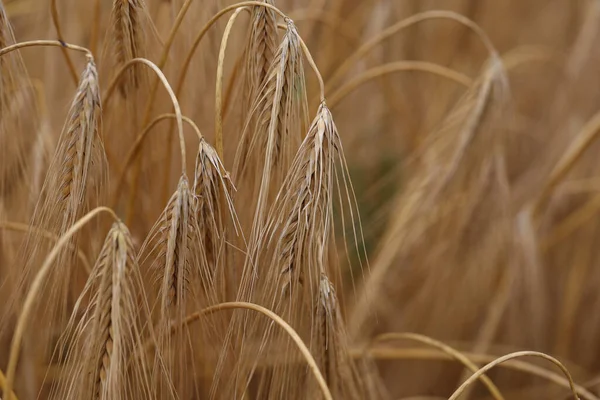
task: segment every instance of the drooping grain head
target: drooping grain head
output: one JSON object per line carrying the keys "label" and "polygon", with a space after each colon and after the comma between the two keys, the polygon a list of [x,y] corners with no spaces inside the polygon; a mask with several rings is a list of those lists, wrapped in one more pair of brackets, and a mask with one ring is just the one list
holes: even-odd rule
{"label": "drooping grain head", "polygon": [[98,121],[100,110],[100,99],[97,70],[93,60],[89,60],[81,78],[80,84],[70,110],[65,129],[61,135],[55,155],[47,177],[51,181],[47,190],[50,197],[57,196],[57,202],[48,206],[64,208],[63,222],[60,231],[63,232],[71,226],[84,210],[88,189],[92,189],[90,183],[102,184],[105,176],[106,160],[103,141],[98,129]]}
{"label": "drooping grain head", "polygon": [[[272,310],[289,322],[292,326],[311,347],[311,334],[317,330],[315,312],[321,299],[320,294],[322,272],[336,268],[330,262],[333,228],[333,195],[336,164],[340,159],[341,146],[337,130],[327,107],[322,103],[305,139],[296,154],[282,186],[277,195],[266,219],[264,229],[259,232],[255,241],[250,242],[242,280],[239,298],[263,305]],[[281,332],[270,329],[268,323],[241,318],[233,321],[246,336],[259,343],[238,355],[239,370],[244,371],[250,370],[267,355],[261,351],[266,343],[281,349],[276,353],[282,357],[269,373],[257,378],[259,382],[258,397],[274,399],[283,397],[288,393],[302,393],[306,383],[302,368],[292,362],[293,352],[291,343]],[[246,377],[236,376],[243,382]],[[340,271],[331,271],[336,275]]]}
{"label": "drooping grain head", "polygon": [[[195,198],[189,187],[187,177],[182,175],[177,188],[160,217],[151,230],[140,251],[140,263],[150,275],[147,280],[155,283],[149,302],[156,311],[157,355],[154,362],[164,362],[166,369],[179,395],[197,390],[194,381],[190,379],[193,369],[191,363],[198,360],[193,358],[194,350],[203,349],[208,358],[210,349],[207,340],[213,333],[210,327],[200,324],[193,339],[189,339],[190,332],[187,327],[182,325],[185,316],[216,302],[214,274],[209,268],[198,225],[198,218],[195,213]],[[170,383],[161,381],[159,385],[161,393],[166,396],[170,390]]]}
{"label": "drooping grain head", "polygon": [[252,218],[251,222],[245,221],[244,225],[252,224],[252,239],[261,230],[268,208],[279,190],[308,125],[307,114],[307,104],[300,38],[292,21],[287,20],[287,29],[273,59],[264,83],[260,87],[245,126],[236,156],[234,167],[234,176],[240,183],[239,202],[250,203],[254,214],[245,214],[246,219]]}
{"label": "drooping grain head", "polygon": [[234,209],[231,195],[235,189],[225,169],[214,148],[202,138],[196,159],[193,192],[195,197],[194,208],[194,213],[198,219],[199,237],[201,244],[205,251],[208,267],[217,288],[217,294],[223,302],[227,298],[228,286],[227,282],[229,278],[227,268],[226,230],[228,221],[232,221],[237,232],[237,216]]}
{"label": "drooping grain head", "polygon": [[148,374],[149,370],[145,356],[140,352],[144,344],[143,334],[145,319],[149,317],[149,312],[140,302],[143,292],[142,282],[129,231],[123,223],[115,222],[107,235],[101,251],[81,295],[76,303],[65,335],[62,339],[67,374],[64,379],[54,383],[52,398],[126,399],[131,397],[132,393],[149,398],[155,398]]}
{"label": "drooping grain head", "polygon": [[[258,152],[260,158],[266,158],[271,161],[264,165],[264,169],[268,172],[272,169],[281,170],[284,177],[292,157],[298,146],[308,124],[307,117],[307,104],[304,69],[302,60],[303,56],[297,31],[292,21],[288,19],[286,32],[275,54],[265,77],[264,82],[257,90],[257,94],[251,106],[251,113],[247,118],[246,123],[236,159],[235,176],[243,176],[242,171],[249,169],[248,162],[249,154]],[[249,162],[256,163],[256,159]]]}
{"label": "drooping grain head", "polygon": [[[141,20],[146,16],[147,10],[144,0],[113,0],[112,15],[111,16],[112,22],[109,33],[112,42],[114,62],[114,70],[117,71],[132,59],[140,57],[145,57],[144,27]],[[125,76],[119,81],[119,88],[122,95],[126,97],[129,92],[136,89],[139,86],[144,70],[141,65],[134,65],[125,72]]]}
{"label": "drooping grain head", "polygon": [[[107,163],[102,140],[98,130],[100,103],[97,74],[94,62],[90,59],[81,76],[80,83],[68,114],[65,126],[58,140],[58,144],[46,173],[41,193],[38,199],[30,224],[59,236],[63,235],[83,214],[92,208],[103,203],[103,194],[107,172]],[[55,328],[61,329],[67,321],[67,304],[73,301],[76,296],[73,277],[78,273],[76,257],[68,247],[76,246],[79,235],[75,235],[58,253],[54,267],[42,287],[42,295],[47,300],[39,305],[41,318],[35,321],[46,328],[32,330],[31,335],[41,347],[53,346],[51,338]],[[51,243],[41,240],[33,235],[28,235],[21,254],[24,267],[19,274],[19,288],[22,293],[26,293],[31,278],[51,249]],[[42,348],[40,352],[47,350]]]}
{"label": "drooping grain head", "polygon": [[[315,310],[315,328],[312,332],[311,345],[311,350],[319,364],[320,369],[323,373],[334,398],[353,399],[359,400],[366,398],[366,389],[363,384],[362,377],[358,375],[356,367],[349,351],[349,345],[346,330],[335,289],[326,274],[322,272],[318,294],[318,299]],[[314,386],[311,390],[318,394],[318,388]]]}
{"label": "drooping grain head", "polygon": [[[245,104],[249,105],[254,102],[258,94],[258,90],[263,84],[273,60],[277,47],[278,38],[277,25],[277,21],[273,11],[260,6],[253,6],[248,39],[248,43],[245,50],[245,73],[244,94]],[[265,3],[273,5],[275,3],[271,0],[264,0]]]}

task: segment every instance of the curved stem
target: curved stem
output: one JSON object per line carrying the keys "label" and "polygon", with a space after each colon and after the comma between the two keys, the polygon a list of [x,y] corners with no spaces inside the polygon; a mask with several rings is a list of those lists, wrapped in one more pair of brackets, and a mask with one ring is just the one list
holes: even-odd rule
{"label": "curved stem", "polygon": [[[141,134],[137,137],[135,142],[125,157],[125,162],[118,176],[117,184],[115,192],[115,196],[119,196],[124,179],[125,173],[133,159],[138,155],[144,140],[153,127],[161,121],[168,119],[177,119],[177,114],[167,113],[158,116],[145,127]],[[194,121],[185,116],[182,116],[183,121],[190,125],[200,140],[202,140],[203,136]],[[116,204],[117,198],[113,199],[113,205]]]}
{"label": "curved stem", "polygon": [[[24,48],[28,47],[49,46],[59,47],[63,49],[67,49],[80,52],[85,53],[87,57],[93,59],[93,56],[89,49],[79,46],[67,43],[57,40],[32,40],[34,41],[29,41],[17,43],[0,49],[0,57],[10,52]],[[77,81],[79,79],[77,76]]]}
{"label": "curved stem", "polygon": [[200,31],[195,38],[182,65],[178,80],[176,87],[176,93],[179,94],[182,89],[191,61],[195,52],[201,41],[212,26],[225,14],[241,7],[248,6],[261,6],[272,10],[283,18],[287,18],[287,16],[277,8],[270,4],[258,1],[246,1],[231,5],[222,9],[210,19]]}
{"label": "curved stem", "polygon": [[533,217],[539,216],[541,209],[557,184],[569,173],[576,163],[584,153],[597,138],[600,133],[600,112],[597,112],[585,125],[577,136],[575,140],[569,147],[550,174],[533,206]]}
{"label": "curved stem", "polygon": [[11,344],[7,372],[6,384],[3,391],[5,397],[11,391],[13,382],[19,357],[22,339],[29,321],[30,315],[34,307],[39,292],[42,286],[46,282],[46,277],[52,268],[54,261],[64,246],[68,244],[71,239],[79,230],[100,213],[105,212],[109,214],[115,221],[119,220],[113,210],[107,207],[98,207],[89,212],[75,223],[60,239],[52,249],[37,273],[26,296],[21,313],[18,318]]}
{"label": "curved stem", "polygon": [[[181,110],[176,96],[166,78],[160,68],[155,64],[144,58],[136,58],[127,62],[117,73],[110,84],[105,97],[105,102],[114,91],[119,80],[123,75],[126,70],[136,63],[140,63],[147,66],[154,71],[157,76],[162,83],[169,95],[173,104],[174,111],[177,116],[177,123],[179,135],[179,141],[181,156],[181,164],[182,174],[186,174],[186,152],[185,141],[183,133],[183,120]],[[130,224],[132,218],[135,200],[135,193],[140,170],[140,163],[137,163],[133,180],[133,184],[129,199],[126,215],[126,224]]]}
{"label": "curved stem", "polygon": [[[399,360],[403,359],[412,360],[448,360],[450,357],[446,354],[438,350],[414,349],[396,349],[385,348],[381,349],[369,349],[369,356],[374,359],[387,360]],[[540,366],[520,360],[511,360],[498,366],[530,374],[534,376],[542,378],[558,385],[566,389],[570,389],[570,382],[561,375]],[[464,355],[474,362],[479,363],[486,363],[497,359],[497,357],[486,354],[463,352]],[[599,398],[582,386],[575,384],[576,389],[583,399],[588,400],[600,400]],[[352,357],[359,358],[364,355],[364,350],[351,350]]]}
{"label": "curved stem", "polygon": [[243,11],[249,11],[248,7],[241,7],[236,9],[229,19],[222,37],[218,59],[216,79],[215,106],[215,147],[218,155],[222,162],[224,162],[223,128],[223,118],[222,114],[223,100],[222,96],[223,76],[223,69],[226,47],[231,30],[239,14]]}
{"label": "curved stem", "polygon": [[448,400],[457,400],[465,389],[482,375],[497,365],[515,358],[529,356],[542,358],[551,362],[561,369],[561,370],[569,382],[569,386],[575,399],[580,400],[572,378],[566,367],[559,361],[553,357],[543,353],[532,351],[522,351],[520,352],[516,352],[500,357],[481,368],[464,382],[452,395]]}
{"label": "curved stem", "polygon": [[405,61],[391,62],[368,70],[356,76],[338,89],[329,97],[327,102],[330,109],[334,107],[346,96],[361,85],[375,78],[388,74],[401,71],[416,71],[427,72],[444,77],[467,87],[469,87],[473,82],[471,78],[461,73],[447,67],[433,63],[424,61],[417,61],[407,60]]}
{"label": "curved stem", "polygon": [[[62,32],[61,26],[59,20],[58,13],[56,5],[56,0],[51,0],[51,6],[50,4],[52,20],[57,33],[58,40],[64,43],[64,38]],[[71,74],[71,75],[76,87],[79,82],[79,77],[72,60],[70,56],[66,50],[62,47],[62,52],[66,62]]]}
{"label": "curved stem", "polygon": [[[8,221],[0,221],[0,229],[4,229],[12,231],[27,233],[31,233],[36,235],[47,239],[57,243],[61,238],[49,231],[45,230],[41,228],[33,227],[26,224],[16,222]],[[69,245],[70,249],[75,251],[83,266],[88,276],[91,272],[91,266],[86,256],[83,251],[75,247],[76,246]]]}
{"label": "curved stem", "polygon": [[377,45],[402,30],[420,22],[433,19],[446,19],[453,20],[469,28],[480,38],[490,55],[498,54],[491,41],[482,29],[473,21],[461,15],[451,11],[427,11],[412,16],[400,21],[389,27],[365,43],[340,65],[329,80],[326,89],[337,83],[342,76],[348,72],[351,67]]}
{"label": "curved stem", "polygon": [[[370,344],[369,347],[378,342],[392,340],[410,340],[425,344],[438,349],[447,354],[451,357],[465,366],[469,370],[474,373],[477,373],[479,368],[470,360],[460,352],[442,342],[436,340],[424,335],[413,333],[401,333],[391,332],[382,334],[374,338]],[[496,386],[485,374],[479,377],[494,399],[499,400],[504,400],[504,398]]]}
{"label": "curved stem", "polygon": [[256,304],[244,302],[228,302],[214,305],[192,314],[188,316],[178,325],[172,325],[172,333],[182,327],[190,324],[198,320],[203,316],[212,314],[218,311],[240,309],[245,309],[257,312],[265,316],[270,319],[282,328],[296,345],[306,361],[318,384],[322,392],[324,399],[329,400],[333,400],[332,396],[325,380],[315,360],[306,345],[295,330],[285,321],[279,316],[270,310],[266,308]]}

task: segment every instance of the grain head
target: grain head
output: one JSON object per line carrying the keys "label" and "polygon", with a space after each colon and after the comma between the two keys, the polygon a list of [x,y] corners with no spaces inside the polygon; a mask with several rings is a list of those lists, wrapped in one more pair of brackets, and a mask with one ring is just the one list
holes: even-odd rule
{"label": "grain head", "polygon": [[150,370],[146,356],[143,352],[143,335],[148,323],[149,311],[142,301],[143,289],[141,277],[129,231],[123,223],[116,221],[108,233],[95,265],[75,306],[65,334],[62,339],[61,352],[66,364],[65,369],[68,373],[65,379],[53,387],[53,398],[128,399],[135,393],[150,399],[156,398],[149,374]]}
{"label": "grain head", "polygon": [[206,255],[207,266],[217,290],[217,295],[220,301],[227,301],[228,293],[232,291],[235,286],[234,281],[228,281],[232,275],[231,267],[228,262],[228,251],[226,241],[228,222],[232,222],[234,230],[237,231],[237,218],[231,196],[235,190],[228,173],[225,169],[214,148],[203,139],[201,139],[196,159],[193,192],[195,197],[194,212],[198,221],[199,239]]}

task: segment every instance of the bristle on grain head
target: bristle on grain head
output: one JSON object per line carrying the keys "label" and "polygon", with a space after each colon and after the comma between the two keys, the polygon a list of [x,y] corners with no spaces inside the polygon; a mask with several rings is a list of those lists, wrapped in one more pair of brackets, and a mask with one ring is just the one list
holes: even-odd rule
{"label": "bristle on grain head", "polygon": [[140,264],[150,263],[150,270],[157,285],[157,300],[160,305],[160,319],[168,325],[170,318],[182,318],[185,311],[191,300],[199,301],[206,306],[207,298],[214,299],[213,284],[207,265],[205,252],[198,237],[198,218],[195,214],[195,197],[189,186],[187,177],[182,174],[175,192],[149,234],[140,251]]}
{"label": "bristle on grain head", "polygon": [[[312,347],[311,352],[313,353],[335,398],[352,399],[358,400],[367,398],[366,389],[362,382],[362,378],[358,376],[355,364],[349,352],[349,345],[345,325],[339,308],[337,295],[334,286],[325,273],[321,273],[318,295],[318,300],[315,310],[315,325],[311,342]],[[318,393],[318,387],[311,389]]]}
{"label": "bristle on grain head", "polygon": [[[246,100],[252,102],[256,98],[257,92],[266,78],[277,48],[278,37],[276,16],[272,10],[259,6],[253,6],[252,11],[250,30],[246,50],[245,70],[247,75],[246,77],[245,92]],[[265,3],[273,5],[273,0],[264,0]]]}
{"label": "bristle on grain head", "polygon": [[247,120],[238,148],[234,165],[234,176],[241,182],[243,194],[252,193],[251,207],[256,210],[253,222],[253,232],[261,231],[267,210],[274,200],[289,169],[290,165],[308,125],[304,69],[302,62],[303,55],[298,34],[292,20],[287,20],[287,30],[276,52],[265,81],[258,91],[255,101],[251,107],[252,111]]}
{"label": "bristle on grain head", "polygon": [[[4,119],[8,112],[3,109],[10,101],[11,94],[18,88],[14,87],[19,84],[20,75],[26,74],[20,54],[17,51],[3,55],[0,59],[0,110],[1,114],[0,122]],[[12,27],[3,4],[0,1],[0,49],[7,47],[16,43]]]}
{"label": "bristle on grain head", "polygon": [[[104,191],[108,174],[106,156],[103,143],[98,130],[98,122],[100,111],[100,100],[96,67],[91,57],[81,76],[79,85],[45,177],[41,191],[30,224],[61,237],[80,218],[92,208],[103,204]],[[73,287],[73,278],[77,272],[74,253],[66,245],[59,250],[54,267],[44,285],[44,295],[47,301],[40,305],[43,309],[39,323],[66,323],[69,298]],[[39,264],[51,249],[51,242],[41,242],[34,236],[28,235],[23,252],[24,270],[20,279],[20,286],[26,287],[30,278],[39,269]],[[70,237],[68,244],[75,247],[80,234]],[[45,329],[40,331],[42,335],[52,336],[52,329]],[[39,343],[51,343],[43,340]]]}
{"label": "bristle on grain head", "polygon": [[[237,218],[231,196],[235,189],[228,173],[225,169],[214,148],[202,139],[199,146],[199,150],[196,159],[193,192],[195,197],[194,212],[198,219],[200,239],[203,243],[203,247],[206,253],[206,259],[213,274],[218,270],[223,273],[223,267],[218,267],[219,260],[223,260],[225,226],[229,216],[237,229]],[[225,276],[221,276],[218,280],[223,280]]]}
{"label": "bristle on grain head", "polygon": [[[65,209],[63,230],[68,228],[80,215],[82,206],[86,203],[85,199],[88,187],[93,182],[97,181],[90,173],[93,168],[100,168],[100,172],[103,176],[106,165],[106,157],[102,140],[98,130],[98,121],[101,103],[98,82],[98,75],[94,61],[91,58],[81,76],[80,84],[70,110],[65,129],[61,135],[53,163],[58,169],[58,187],[59,203],[65,202]],[[49,174],[54,172],[49,170]]]}
{"label": "bristle on grain head", "polygon": [[[138,303],[143,290],[130,233],[126,226],[120,222],[115,222],[106,237],[104,244],[83,291],[76,304],[67,330],[70,334],[71,340],[64,339],[68,345],[65,354],[68,374],[65,379],[54,384],[52,398],[128,399],[133,392],[155,399],[148,377],[143,354],[136,354],[143,345],[142,327],[145,316]],[[83,309],[87,297],[93,300]]]}
{"label": "bristle on grain head", "polygon": [[[147,14],[145,2],[142,0],[114,0],[112,10],[112,20],[110,36],[113,42],[113,51],[115,72],[117,71],[132,59],[140,57],[145,57],[144,40],[144,29],[142,25],[142,18]],[[132,90],[138,87],[144,70],[142,65],[133,65],[125,72],[125,76],[119,81],[119,90],[124,97]]]}
{"label": "bristle on grain head", "polygon": [[[155,311],[157,339],[155,363],[155,367],[161,369],[166,368],[168,379],[159,381],[160,392],[162,396],[170,396],[171,385],[174,385],[178,394],[184,395],[194,388],[190,388],[192,370],[188,369],[188,363],[192,363],[194,349],[204,348],[204,356],[208,357],[209,347],[206,342],[213,333],[212,326],[197,323],[192,340],[190,330],[182,323],[187,315],[215,303],[217,298],[213,272],[208,263],[195,209],[195,197],[189,186],[187,177],[182,174],[176,190],[146,239],[140,251],[140,264],[150,273],[149,280],[154,282],[148,302]],[[169,383],[169,379],[173,379],[173,384]]]}
{"label": "bristle on grain head", "polygon": [[[257,163],[253,160],[248,160],[250,154],[257,153],[264,162],[258,164],[262,169],[258,172],[270,174],[271,168],[282,166],[276,170],[284,177],[290,161],[298,147],[307,125],[307,104],[304,69],[302,60],[303,55],[297,30],[292,21],[287,19],[287,29],[270,65],[264,82],[259,88],[251,108],[252,112],[246,124],[238,150],[235,170],[242,169],[247,171],[249,162]],[[278,185],[282,182],[274,182]]]}
{"label": "bristle on grain head", "polygon": [[[321,271],[328,263],[328,241],[331,235],[333,206],[332,199],[335,165],[339,157],[338,150],[340,146],[338,133],[328,108],[323,103],[311,125],[309,131],[295,157],[270,213],[266,224],[268,234],[264,239],[269,243],[274,243],[276,247],[270,264],[273,272],[279,273],[274,279],[278,284],[280,295],[289,301],[300,293],[293,295],[294,290],[303,287],[309,292],[304,292],[310,305],[316,301],[314,294],[319,287]],[[267,304],[273,307],[276,298],[270,298]]]}
{"label": "bristle on grain head", "polygon": [[215,149],[203,138],[200,142],[199,148],[196,159],[193,192],[196,197],[196,207],[198,210],[208,206],[210,211],[214,211],[213,207],[218,195],[218,189],[222,188],[231,212],[234,213],[231,202],[231,195],[235,190],[235,188],[229,174],[225,169]]}

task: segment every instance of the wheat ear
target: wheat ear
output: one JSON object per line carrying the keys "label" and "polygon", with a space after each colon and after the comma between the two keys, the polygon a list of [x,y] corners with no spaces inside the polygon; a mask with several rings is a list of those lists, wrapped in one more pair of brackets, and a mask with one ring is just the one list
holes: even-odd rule
{"label": "wheat ear", "polygon": [[[140,251],[140,265],[145,266],[151,275],[149,279],[156,283],[153,287],[153,295],[156,300],[148,302],[157,309],[156,322],[156,329],[158,337],[157,355],[162,353],[168,373],[173,379],[173,383],[178,394],[184,396],[190,372],[185,366],[191,362],[195,343],[204,343],[212,333],[209,327],[205,327],[201,334],[193,340],[189,339],[190,332],[184,330],[172,336],[170,329],[172,321],[181,321],[190,310],[214,304],[216,300],[215,287],[213,276],[207,264],[206,255],[199,236],[198,219],[194,212],[195,197],[189,187],[187,176],[182,175],[177,188],[160,217],[151,230]],[[167,382],[160,382],[160,391],[169,390]],[[204,346],[207,357],[209,348]],[[163,361],[158,356],[155,361]]]}
{"label": "wheat ear", "polygon": [[[68,378],[53,389],[57,398],[127,399],[134,393],[149,399],[155,398],[148,374],[147,362],[142,352],[139,357],[135,354],[143,345],[142,335],[144,319],[149,317],[149,311],[140,313],[140,301],[143,292],[142,281],[136,261],[131,237],[127,228],[122,222],[115,222],[108,233],[93,270],[74,308],[67,333],[63,340],[70,339],[65,353],[67,364]],[[91,297],[91,302],[84,307],[87,297]]]}
{"label": "wheat ear", "polygon": [[246,196],[240,197],[240,201],[251,201],[254,217],[252,224],[253,236],[262,228],[267,211],[282,183],[308,124],[306,92],[300,38],[293,23],[288,20],[286,32],[270,66],[265,82],[260,88],[247,119],[237,152],[234,167],[234,178],[244,183],[240,188]]}
{"label": "wheat ear", "polygon": [[[144,0],[114,0],[113,3],[111,19],[112,21],[109,34],[113,42],[112,47],[114,59],[114,66],[117,71],[130,60],[141,57],[145,57],[145,53],[143,35],[143,28],[141,25],[141,20],[147,12]],[[143,70],[142,65],[136,64],[127,70],[124,77],[119,82],[119,89],[124,98],[132,90],[136,89],[139,85],[142,78]]]}
{"label": "wheat ear", "polygon": [[193,191],[195,198],[194,213],[197,217],[201,245],[205,251],[207,263],[217,289],[217,296],[220,301],[226,301],[229,291],[233,289],[228,272],[228,262],[226,258],[226,229],[228,220],[232,221],[236,233],[240,232],[238,220],[231,195],[236,190],[216,151],[205,140],[201,139],[196,159]]}
{"label": "wheat ear", "polygon": [[[98,130],[98,121],[100,109],[100,103],[97,74],[94,62],[91,58],[82,74],[80,84],[77,91],[44,181],[40,197],[38,201],[30,224],[59,236],[63,234],[86,212],[93,206],[101,204],[107,176],[107,162],[102,139]],[[64,247],[58,257],[57,268],[45,283],[52,301],[48,301],[44,306],[50,308],[49,316],[56,316],[62,319],[71,279],[71,267],[74,255]],[[22,276],[21,286],[25,288],[31,275],[36,270],[39,257],[49,249],[47,243],[41,242],[28,235],[24,257],[26,261],[25,270]],[[75,236],[69,245],[76,246]]]}

